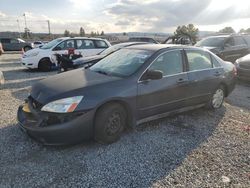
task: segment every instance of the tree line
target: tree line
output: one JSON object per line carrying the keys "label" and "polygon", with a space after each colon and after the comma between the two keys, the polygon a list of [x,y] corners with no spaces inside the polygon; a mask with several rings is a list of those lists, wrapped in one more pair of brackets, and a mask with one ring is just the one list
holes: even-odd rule
{"label": "tree line", "polygon": [[80,27],[79,33],[70,32],[69,30],[65,30],[64,32],[64,36],[67,37],[71,37],[82,36],[80,37],[89,36],[93,37],[96,36],[101,36],[105,35],[103,30],[102,32],[101,30],[100,34],[99,31],[91,31],[91,32],[90,34],[86,34],[84,29],[82,28],[84,27]]}

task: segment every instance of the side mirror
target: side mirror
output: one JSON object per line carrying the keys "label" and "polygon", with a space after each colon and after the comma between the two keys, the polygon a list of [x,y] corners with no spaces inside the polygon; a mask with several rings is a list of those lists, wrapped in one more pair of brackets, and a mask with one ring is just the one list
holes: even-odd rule
{"label": "side mirror", "polygon": [[62,50],[62,48],[58,46],[56,46],[53,50],[53,51],[57,51]]}
{"label": "side mirror", "polygon": [[147,70],[142,77],[141,81],[142,80],[158,80],[162,78],[163,76],[163,75],[162,71],[156,70]]}

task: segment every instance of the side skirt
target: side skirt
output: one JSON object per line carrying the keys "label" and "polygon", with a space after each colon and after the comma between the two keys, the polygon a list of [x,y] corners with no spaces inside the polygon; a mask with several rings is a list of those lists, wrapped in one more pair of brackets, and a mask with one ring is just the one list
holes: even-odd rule
{"label": "side skirt", "polygon": [[147,122],[152,121],[158,119],[159,119],[172,115],[179,113],[182,113],[183,112],[192,110],[203,107],[204,106],[206,105],[204,104],[200,104],[198,105],[187,107],[186,107],[179,109],[167,112],[160,114],[155,115],[144,118],[140,120],[136,121],[136,125],[137,125]]}

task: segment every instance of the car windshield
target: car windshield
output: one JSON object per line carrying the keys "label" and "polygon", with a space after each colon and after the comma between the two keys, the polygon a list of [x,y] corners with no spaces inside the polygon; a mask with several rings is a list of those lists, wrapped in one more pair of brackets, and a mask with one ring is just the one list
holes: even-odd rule
{"label": "car windshield", "polygon": [[141,50],[129,49],[121,49],[106,57],[90,68],[91,71],[98,72],[98,73],[107,75],[121,77],[125,77],[129,76],[138,70],[142,65],[153,53],[152,51]]}
{"label": "car windshield", "polygon": [[57,39],[53,40],[48,43],[47,43],[40,48],[41,49],[50,49],[51,48],[63,40],[64,39]]}
{"label": "car windshield", "polygon": [[209,37],[211,38],[207,38],[202,40],[198,42],[197,42],[196,46],[200,46],[215,47],[221,47],[223,42],[226,38],[227,37]]}

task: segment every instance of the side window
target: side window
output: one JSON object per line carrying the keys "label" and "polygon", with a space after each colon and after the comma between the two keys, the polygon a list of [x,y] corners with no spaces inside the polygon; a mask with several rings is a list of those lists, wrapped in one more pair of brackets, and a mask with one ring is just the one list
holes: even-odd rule
{"label": "side window", "polygon": [[95,48],[94,43],[92,40],[76,40],[77,49],[94,49]]}
{"label": "side window", "polygon": [[95,44],[97,48],[108,48],[108,46],[105,41],[99,40],[95,40]]}
{"label": "side window", "polygon": [[162,71],[163,75],[163,76],[177,74],[183,72],[183,68],[182,57],[181,51],[177,50],[173,51],[171,51],[164,53],[158,57],[150,67],[149,70],[157,70]]}
{"label": "side window", "polygon": [[20,42],[16,39],[12,39],[11,38],[10,43],[14,44],[12,43],[16,44],[14,43],[18,43]]}
{"label": "side window", "polygon": [[228,47],[235,46],[235,42],[233,37],[231,37],[227,39],[225,43],[225,47]]}
{"label": "side window", "polygon": [[10,43],[10,39],[1,39],[1,42],[4,43]]}
{"label": "side window", "polygon": [[57,48],[56,46],[57,50],[67,50],[71,48],[74,48],[74,40],[68,40],[61,42],[58,46],[57,44]]}
{"label": "side window", "polygon": [[210,55],[212,60],[213,66],[213,67],[217,67],[215,68],[220,67],[221,67],[221,63],[220,65],[219,60],[215,59],[217,58],[213,56],[215,55]]}
{"label": "side window", "polygon": [[189,65],[189,71],[192,71],[205,69],[212,68],[212,63],[210,57],[210,56],[207,52],[203,51],[193,50],[187,50],[186,52]]}
{"label": "side window", "polygon": [[239,46],[246,45],[246,44],[243,38],[239,36],[235,36],[237,37],[234,37],[236,47],[237,46]]}

